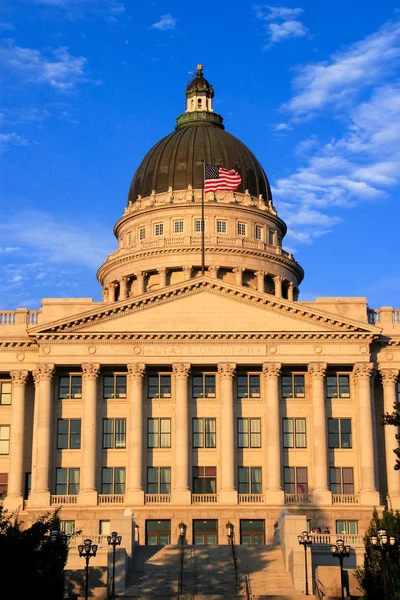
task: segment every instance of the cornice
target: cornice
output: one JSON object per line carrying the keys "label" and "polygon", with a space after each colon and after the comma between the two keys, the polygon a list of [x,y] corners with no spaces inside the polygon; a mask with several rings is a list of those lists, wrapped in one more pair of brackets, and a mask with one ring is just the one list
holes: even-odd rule
{"label": "cornice", "polygon": [[22,342],[17,340],[7,339],[0,340],[0,349],[6,351],[12,351],[16,349],[21,350],[25,352],[39,352],[39,347],[35,341],[31,340],[27,342]]}

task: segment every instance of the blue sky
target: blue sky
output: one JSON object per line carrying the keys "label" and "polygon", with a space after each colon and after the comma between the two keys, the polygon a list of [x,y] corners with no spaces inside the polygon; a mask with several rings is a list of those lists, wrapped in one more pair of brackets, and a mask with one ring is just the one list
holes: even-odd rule
{"label": "blue sky", "polygon": [[322,296],[367,296],[370,307],[400,306],[399,230],[400,146],[400,14],[394,1],[324,0],[268,4],[232,1],[192,3],[173,1],[144,3],[114,0],[4,0],[0,20],[1,105],[0,308],[39,307],[41,297],[101,297],[95,273],[107,255],[117,247],[111,228],[123,212],[132,175],[148,149],[173,129],[176,117],[184,110],[184,88],[197,63],[202,62],[216,93],[214,108],[223,116],[227,130],[244,141],[262,162],[272,186],[275,205],[290,229],[283,246],[293,252],[307,274],[301,288],[300,301]]}

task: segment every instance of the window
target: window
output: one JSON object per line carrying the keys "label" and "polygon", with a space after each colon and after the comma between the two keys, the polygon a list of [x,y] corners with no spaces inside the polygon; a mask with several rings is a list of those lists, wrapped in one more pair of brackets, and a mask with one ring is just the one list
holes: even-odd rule
{"label": "window", "polygon": [[5,382],[0,382],[0,404],[3,405],[10,405],[11,403],[12,384],[10,380]]}
{"label": "window", "polygon": [[344,418],[346,419],[328,418],[328,440],[329,448],[351,448],[352,446],[351,419]]}
{"label": "window", "polygon": [[400,381],[397,382],[397,388],[396,386],[397,392],[397,401],[400,402]]}
{"label": "window", "polygon": [[255,227],[255,239],[258,240],[262,240],[262,234],[263,228],[261,226],[257,225]]}
{"label": "window", "polygon": [[262,494],[262,467],[239,467],[238,472],[238,494]]}
{"label": "window", "polygon": [[306,418],[283,418],[283,448],[307,448],[306,437]]}
{"label": "window", "polygon": [[195,228],[195,233],[201,233],[202,231],[202,224],[203,222],[204,231],[205,233],[206,229],[206,222],[201,220],[202,219],[195,219],[195,224],[194,222]]}
{"label": "window", "polygon": [[103,449],[110,449],[114,448],[117,449],[126,447],[126,419],[103,419]]}
{"label": "window", "polygon": [[0,499],[5,497],[7,495],[8,483],[8,473],[0,473]]}
{"label": "window", "polygon": [[358,520],[340,520],[336,521],[336,534],[341,535],[346,535],[344,534],[353,535],[357,535],[358,533]]}
{"label": "window", "polygon": [[350,376],[343,374],[335,374],[333,375],[327,375],[326,381],[327,395],[328,398],[350,398]]}
{"label": "window", "polygon": [[155,546],[164,546],[170,544],[171,536],[170,534],[171,526],[170,520],[146,520],[146,545]]}
{"label": "window", "polygon": [[164,233],[164,224],[162,223],[158,223],[154,225],[154,236],[162,236]]}
{"label": "window", "polygon": [[114,374],[110,375],[105,375],[103,381],[103,399],[127,398],[127,379],[126,375],[121,375]]}
{"label": "window", "polygon": [[306,467],[284,467],[284,490],[286,494],[308,494],[308,476]]}
{"label": "window", "polygon": [[32,479],[31,472],[27,472],[25,473],[24,490],[24,498],[25,500],[28,499],[31,491],[31,487]]}
{"label": "window", "polygon": [[216,448],[216,418],[193,418],[193,448]]}
{"label": "window", "polygon": [[72,536],[75,532],[75,521],[71,520],[61,520],[60,523],[60,531],[65,535],[68,537]]}
{"label": "window", "polygon": [[223,233],[223,234],[227,233],[227,221],[217,220],[217,233]]}
{"label": "window", "polygon": [[171,467],[148,467],[147,472],[147,494],[171,494]]}
{"label": "window", "polygon": [[252,519],[253,520],[240,520],[240,543],[243,545],[265,545],[265,537],[264,533],[265,527],[265,521]]}
{"label": "window", "polygon": [[184,221],[175,221],[174,224],[174,232],[175,234],[179,234],[184,232]]}
{"label": "window", "polygon": [[63,375],[59,377],[59,399],[82,399],[82,375]]}
{"label": "window", "polygon": [[261,448],[261,418],[238,418],[238,448]]}
{"label": "window", "polygon": [[193,493],[198,494],[216,494],[216,467],[193,467]]}
{"label": "window", "polygon": [[10,432],[10,426],[8,425],[0,425],[0,455],[5,455],[9,454]]}
{"label": "window", "polygon": [[291,373],[291,374],[283,375],[281,380],[282,388],[282,398],[305,398],[305,380],[304,375]]}
{"label": "window", "polygon": [[237,374],[237,398],[260,398],[260,375],[247,373],[245,374]]}
{"label": "window", "polygon": [[354,494],[354,489],[353,468],[330,467],[330,489],[333,494]]}
{"label": "window", "polygon": [[125,467],[117,467],[113,468],[107,467],[102,467],[101,494],[125,494]]}
{"label": "window", "polygon": [[132,241],[132,234],[133,233],[129,232],[127,234],[127,246],[130,246]]}
{"label": "window", "polygon": [[56,468],[56,495],[76,495],[79,493],[80,481],[80,468]]}
{"label": "window", "polygon": [[146,236],[146,228],[144,227],[140,227],[139,230],[139,241],[141,241],[145,240]]}
{"label": "window", "polygon": [[218,541],[218,520],[213,520],[193,519],[193,541],[194,545],[217,545]]}
{"label": "window", "polygon": [[148,418],[148,448],[171,448],[171,420],[168,418]]}
{"label": "window", "polygon": [[270,245],[274,245],[275,241],[275,231],[271,229],[269,229],[268,232],[268,244]]}
{"label": "window", "polygon": [[111,532],[110,521],[108,520],[100,520],[99,523],[99,534],[102,535],[109,535]]}
{"label": "window", "polygon": [[201,373],[203,374],[197,374],[192,376],[192,394],[193,398],[216,398],[216,379],[215,375]]}
{"label": "window", "polygon": [[57,449],[81,449],[81,419],[58,419],[57,442]]}
{"label": "window", "polygon": [[246,236],[246,223],[240,222],[238,222],[237,229],[238,235],[241,236]]}
{"label": "window", "polygon": [[153,375],[149,375],[148,380],[148,398],[171,398],[171,375],[161,374],[155,374]]}

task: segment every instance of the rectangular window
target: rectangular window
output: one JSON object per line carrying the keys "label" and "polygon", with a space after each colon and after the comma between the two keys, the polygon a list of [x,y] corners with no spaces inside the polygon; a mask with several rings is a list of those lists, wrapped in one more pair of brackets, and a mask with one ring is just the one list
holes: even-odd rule
{"label": "rectangular window", "polygon": [[203,374],[194,374],[192,377],[192,398],[216,398],[216,376],[212,374],[201,373]]}
{"label": "rectangular window", "polygon": [[284,490],[286,494],[308,494],[308,475],[306,467],[284,467]]}
{"label": "rectangular window", "polygon": [[212,467],[193,467],[193,493],[198,494],[216,494],[216,467]]}
{"label": "rectangular window", "polygon": [[269,229],[268,232],[268,244],[270,245],[274,245],[275,243],[275,231],[271,229]]}
{"label": "rectangular window", "polygon": [[147,472],[147,494],[171,494],[171,467],[148,467]]}
{"label": "rectangular window", "polygon": [[103,419],[103,449],[110,449],[114,448],[117,449],[126,447],[126,419]]}
{"label": "rectangular window", "polygon": [[72,536],[75,532],[75,521],[71,520],[61,520],[60,523],[60,531],[65,535],[68,537]]}
{"label": "rectangular window", "polygon": [[12,384],[11,381],[3,381],[5,382],[0,382],[0,405],[10,405],[11,403]]}
{"label": "rectangular window", "polygon": [[61,375],[59,378],[59,393],[58,395],[59,399],[82,399],[82,375]]}
{"label": "rectangular window", "polygon": [[216,418],[193,418],[193,448],[216,448]]}
{"label": "rectangular window", "polygon": [[262,240],[262,234],[263,228],[261,226],[257,225],[255,227],[255,239],[258,240]]}
{"label": "rectangular window", "polygon": [[130,246],[132,241],[132,234],[133,233],[129,232],[127,234],[127,246]]}
{"label": "rectangular window", "polygon": [[57,449],[81,449],[81,419],[58,419],[57,442]]}
{"label": "rectangular window", "polygon": [[327,375],[326,382],[326,389],[328,398],[350,398],[350,376],[345,374],[331,374]]}
{"label": "rectangular window", "polygon": [[346,419],[328,418],[328,440],[329,448],[352,448],[352,442],[351,419],[344,418]]}
{"label": "rectangular window", "polygon": [[174,234],[179,234],[184,233],[184,221],[174,221]]}
{"label": "rectangular window", "polygon": [[148,398],[171,398],[171,375],[163,374],[148,375]]}
{"label": "rectangular window", "polygon": [[336,467],[330,467],[330,489],[333,494],[354,494],[354,487],[353,468],[343,467],[344,468]]}
{"label": "rectangular window", "polygon": [[76,495],[79,493],[80,477],[80,468],[56,468],[56,495]]}
{"label": "rectangular window", "polygon": [[339,535],[357,535],[358,533],[358,521],[356,520],[337,520],[336,523],[336,534]]}
{"label": "rectangular window", "polygon": [[283,418],[283,448],[307,448],[306,437],[306,418]]}
{"label": "rectangular window", "polygon": [[102,470],[101,493],[104,494],[125,494],[125,467],[116,467],[112,468],[108,467],[103,467]]}
{"label": "rectangular window", "polygon": [[162,236],[164,233],[164,224],[162,223],[158,223],[154,225],[154,236]]}
{"label": "rectangular window", "polygon": [[114,374],[110,375],[105,375],[103,379],[103,399],[114,399],[119,398],[125,399],[127,396],[127,379],[126,375],[121,375]]}
{"label": "rectangular window", "polygon": [[8,473],[0,473],[0,498],[4,498],[7,494],[8,484]]}
{"label": "rectangular window", "polygon": [[237,423],[238,444],[238,448],[261,448],[261,418],[238,418]]}
{"label": "rectangular window", "polygon": [[290,374],[282,375],[281,381],[282,393],[282,398],[305,398],[305,380],[304,375],[292,373]]}
{"label": "rectangular window", "polygon": [[144,227],[140,227],[139,230],[139,241],[141,241],[145,240],[146,236],[146,228]]}
{"label": "rectangular window", "polygon": [[8,425],[0,425],[0,455],[8,455],[9,453],[10,437],[10,426]]}
{"label": "rectangular window", "polygon": [[167,418],[148,418],[148,448],[171,448],[171,419]]}
{"label": "rectangular window", "polygon": [[239,467],[238,474],[238,494],[262,494],[262,467]]}
{"label": "rectangular window", "polygon": [[246,374],[237,374],[237,398],[260,398],[260,375],[258,374],[244,373]]}
{"label": "rectangular window", "polygon": [[217,220],[217,233],[227,234],[227,221]]}
{"label": "rectangular window", "polygon": [[99,534],[102,535],[108,535],[111,533],[110,520],[100,520],[99,523]]}
{"label": "rectangular window", "polygon": [[237,232],[239,236],[246,236],[246,223],[240,222],[238,222],[237,227]]}
{"label": "rectangular window", "polygon": [[204,231],[205,233],[206,229],[206,222],[201,220],[202,219],[195,219],[195,224],[194,222],[195,228],[195,233],[201,233],[202,231],[202,224],[203,222]]}

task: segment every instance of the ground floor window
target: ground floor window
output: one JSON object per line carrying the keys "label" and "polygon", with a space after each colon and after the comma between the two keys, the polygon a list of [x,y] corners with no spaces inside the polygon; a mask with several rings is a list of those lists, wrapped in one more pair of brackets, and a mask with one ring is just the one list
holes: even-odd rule
{"label": "ground floor window", "polygon": [[99,534],[102,535],[108,535],[111,533],[110,520],[100,520],[99,523]]}
{"label": "ground floor window", "polygon": [[170,520],[146,520],[146,545],[155,546],[164,546],[170,544],[171,533],[171,527]]}
{"label": "ground floor window", "polygon": [[194,545],[218,545],[218,520],[193,520],[193,541]]}
{"label": "ground floor window", "polygon": [[352,535],[357,535],[358,533],[358,520],[337,520],[336,523],[336,534],[343,535],[347,534]]}
{"label": "ground floor window", "polygon": [[73,535],[75,532],[75,521],[73,520],[61,520],[60,523],[60,529],[62,533],[69,537]]}
{"label": "ground floor window", "polygon": [[8,473],[0,473],[0,500],[6,496],[7,495],[8,481]]}
{"label": "ground floor window", "polygon": [[265,520],[240,520],[240,544],[245,545],[265,545]]}

